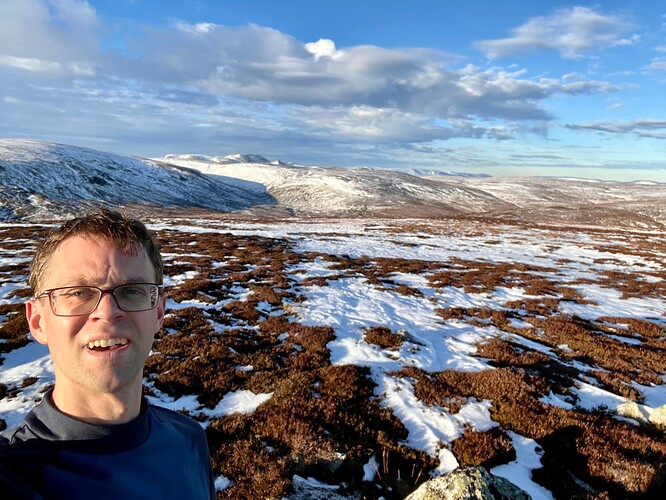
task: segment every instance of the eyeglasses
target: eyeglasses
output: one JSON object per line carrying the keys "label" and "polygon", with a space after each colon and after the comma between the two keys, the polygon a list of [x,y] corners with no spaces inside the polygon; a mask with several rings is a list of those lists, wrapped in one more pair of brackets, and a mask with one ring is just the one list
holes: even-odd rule
{"label": "eyeglasses", "polygon": [[136,312],[154,309],[157,305],[159,296],[163,288],[161,285],[149,283],[132,283],[117,286],[106,290],[92,286],[72,286],[55,288],[46,290],[37,296],[38,299],[48,295],[51,308],[55,315],[65,317],[89,315],[98,307],[104,294],[108,293],[112,295],[118,307],[125,312]]}

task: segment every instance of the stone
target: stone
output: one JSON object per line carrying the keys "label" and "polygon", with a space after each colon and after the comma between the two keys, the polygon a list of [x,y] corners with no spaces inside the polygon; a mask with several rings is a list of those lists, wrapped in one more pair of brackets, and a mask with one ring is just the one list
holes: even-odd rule
{"label": "stone", "polygon": [[526,500],[531,499],[530,495],[506,479],[501,477],[492,475],[482,467],[477,467],[458,468],[448,474],[429,480],[408,496],[405,500],[494,500],[498,499],[513,500]]}
{"label": "stone", "polygon": [[663,406],[658,407],[653,410],[649,416],[649,422],[658,429],[666,431],[666,405],[661,405]]}
{"label": "stone", "polygon": [[616,410],[618,415],[636,420],[637,421],[644,424],[648,423],[648,420],[652,411],[652,409],[646,406],[637,404],[636,402],[631,401],[618,405]]}

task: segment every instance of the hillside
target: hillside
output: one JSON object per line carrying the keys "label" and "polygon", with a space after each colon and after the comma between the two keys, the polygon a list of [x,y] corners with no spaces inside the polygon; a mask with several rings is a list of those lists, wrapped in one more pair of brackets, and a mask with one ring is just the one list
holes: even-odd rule
{"label": "hillside", "polygon": [[291,217],[422,217],[433,218],[450,217],[501,222],[657,229],[666,228],[666,184],[617,182],[531,177],[499,177],[434,175],[430,172],[413,170],[427,175],[415,175],[386,169],[297,166],[257,155],[236,154],[223,157],[200,155],[169,155],[156,159],[133,158],[71,146],[36,141],[0,139],[0,220],[46,219],[71,213],[93,204],[138,205],[157,213],[166,209],[172,214],[187,207],[220,212],[242,212],[250,216]]}
{"label": "hillside", "polygon": [[139,204],[159,206],[199,207],[222,211],[242,210],[252,205],[272,202],[270,198],[262,189],[246,189],[233,180],[213,179],[196,171],[157,161],[133,158],[77,147],[37,141],[5,139],[0,142],[0,219],[44,218],[67,214],[76,211],[81,205],[106,203],[115,204]]}
{"label": "hillside", "polygon": [[236,178],[263,185],[280,206],[287,207],[297,214],[332,215],[427,216],[481,217],[499,221],[568,224],[642,228],[666,228],[666,184],[617,182],[531,177],[505,177],[434,175],[430,172],[420,172],[429,175],[413,175],[382,169],[301,167],[245,155],[214,157],[202,155],[166,155],[161,161],[192,168],[208,174]]}
{"label": "hillside", "polygon": [[334,168],[294,166],[279,162],[274,163],[247,161],[247,157],[207,157],[200,155],[166,155],[161,161],[194,169],[210,175],[235,178],[265,186],[268,193],[277,200],[278,204],[292,209],[299,214],[385,214],[389,213],[407,215],[409,209],[416,209],[425,214],[461,214],[482,213],[492,210],[513,208],[511,203],[505,203],[490,193],[455,182],[439,182],[426,178],[389,170],[362,168]]}

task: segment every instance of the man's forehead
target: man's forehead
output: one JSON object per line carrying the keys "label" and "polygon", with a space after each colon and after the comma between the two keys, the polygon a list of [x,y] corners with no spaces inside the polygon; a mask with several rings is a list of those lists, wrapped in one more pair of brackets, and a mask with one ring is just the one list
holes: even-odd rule
{"label": "man's forehead", "polygon": [[136,274],[136,269],[145,269],[152,272],[153,267],[151,262],[142,246],[138,245],[130,252],[102,237],[95,238],[91,237],[72,236],[62,241],[56,249],[46,265],[46,275],[55,273],[62,274],[86,276],[91,273],[86,268],[102,269],[120,265],[128,267],[135,270],[132,274]]}
{"label": "man's forehead", "polygon": [[76,254],[80,254],[94,258],[98,258],[104,255],[116,255],[141,258],[148,255],[140,243],[136,242],[126,247],[102,236],[88,235],[73,235],[60,242],[53,252],[53,257],[59,254],[68,256]]}

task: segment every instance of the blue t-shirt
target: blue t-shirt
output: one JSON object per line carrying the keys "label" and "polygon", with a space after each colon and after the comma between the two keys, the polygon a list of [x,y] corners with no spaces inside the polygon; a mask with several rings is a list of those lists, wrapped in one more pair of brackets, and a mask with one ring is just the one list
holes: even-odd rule
{"label": "blue t-shirt", "polygon": [[0,436],[0,498],[65,499],[191,499],[215,499],[215,490],[210,458],[205,435],[201,426],[189,418],[167,409],[150,405],[144,399],[139,417],[125,424],[113,425],[98,425],[86,423],[63,414],[52,405],[50,391],[27,416],[21,426]]}

